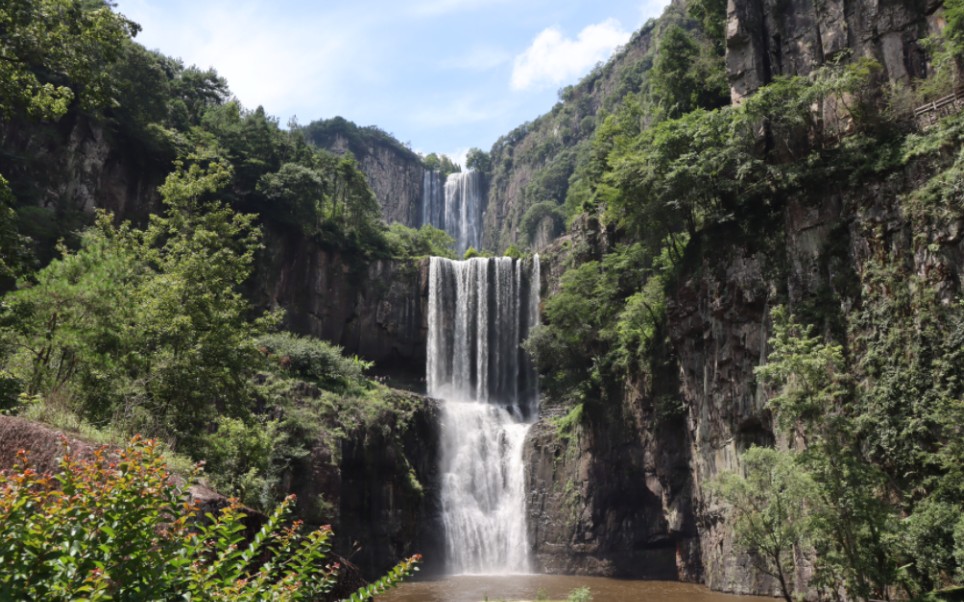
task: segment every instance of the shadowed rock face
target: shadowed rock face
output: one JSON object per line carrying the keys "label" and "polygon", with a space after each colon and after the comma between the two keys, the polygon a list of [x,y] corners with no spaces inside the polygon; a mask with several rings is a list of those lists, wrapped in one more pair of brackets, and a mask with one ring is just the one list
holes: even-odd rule
{"label": "shadowed rock face", "polygon": [[[418,553],[423,555],[422,572],[432,574],[442,569],[444,542],[440,514],[438,463],[439,409],[436,400],[421,397],[418,407],[412,415],[403,417],[387,408],[370,424],[356,428],[339,440],[325,434],[312,448],[309,455],[295,464],[289,478],[289,489],[297,495],[298,514],[313,523],[330,523],[335,527],[336,551],[360,567],[367,577],[382,575],[402,559]],[[415,395],[398,391],[397,395]]]}
{"label": "shadowed rock face", "polygon": [[550,415],[531,429],[526,454],[528,489],[529,540],[534,544],[535,566],[548,573],[695,581],[700,578],[699,547],[691,504],[684,440],[670,441],[639,421],[648,411],[640,398],[606,416],[588,417],[585,425],[561,437]]}
{"label": "shadowed rock face", "polygon": [[806,75],[819,66],[839,58],[846,60],[862,57],[874,57],[884,68],[884,74],[891,82],[903,82],[927,76],[927,66],[920,40],[943,27],[941,0],[916,0],[901,2],[866,0],[813,2],[809,0],[729,0],[727,8],[726,63],[733,101],[738,101],[779,75]]}
{"label": "shadowed rock face", "polygon": [[265,251],[254,284],[253,296],[265,307],[279,307],[285,309],[287,326],[297,332],[314,336],[342,346],[346,352],[376,363],[376,373],[396,378],[407,388],[424,391],[428,262],[380,260],[365,262],[322,247],[298,234],[268,231]]}
{"label": "shadowed rock face", "polygon": [[[566,408],[546,406],[526,445],[530,535],[537,561],[546,571],[701,580],[714,589],[736,593],[776,595],[777,583],[753,569],[750,559],[735,547],[725,505],[708,491],[707,484],[723,471],[740,471],[739,455],[752,445],[771,445],[777,440],[763,390],[758,387],[752,371],[767,358],[771,307],[778,302],[798,309],[829,289],[842,305],[835,310],[844,313],[861,304],[861,289],[876,263],[885,262],[924,279],[943,303],[954,303],[964,280],[964,222],[958,216],[915,217],[902,206],[901,198],[921,185],[922,174],[912,166],[904,173],[858,189],[813,191],[791,198],[759,228],[767,235],[746,237],[730,226],[704,232],[689,273],[670,294],[667,307],[667,347],[656,354],[666,360],[647,377],[613,384],[599,399],[586,400],[582,427],[563,433],[556,424]],[[583,248],[594,254],[606,247],[606,232],[588,222],[577,226],[567,246],[565,239],[544,257],[545,289],[557,289],[560,267],[572,259],[563,248]],[[668,419],[657,408],[663,395],[683,407],[682,413]],[[796,578],[806,584],[813,567],[803,561]]]}
{"label": "shadowed rock face", "polygon": [[348,140],[338,136],[326,143],[327,149],[338,154],[353,152],[364,174],[382,209],[382,218],[389,223],[398,223],[417,228],[422,224],[422,205],[425,169],[418,157],[412,152],[403,152],[387,144],[370,143],[361,148],[352,148]]}

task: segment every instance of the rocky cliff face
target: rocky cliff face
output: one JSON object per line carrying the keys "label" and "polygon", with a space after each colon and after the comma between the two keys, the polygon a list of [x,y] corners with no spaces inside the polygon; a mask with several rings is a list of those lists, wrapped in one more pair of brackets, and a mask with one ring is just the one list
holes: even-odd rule
{"label": "rocky cliff face", "polygon": [[[290,476],[290,488],[298,497],[298,514],[311,522],[333,524],[337,540],[336,550],[357,565],[370,577],[383,574],[401,559],[419,553],[425,557],[421,569],[430,574],[441,570],[444,557],[444,536],[441,523],[438,470],[439,408],[434,400],[418,397],[415,411],[410,415],[401,415],[388,409],[369,424],[358,427],[337,440],[329,437],[319,441],[312,449],[310,455],[295,466]],[[396,395],[414,395],[400,392]]]}
{"label": "rocky cliff face", "polygon": [[737,101],[773,79],[777,75],[806,75],[815,68],[832,60],[868,57],[875,59],[885,68],[886,77],[893,82],[907,82],[911,79],[926,77],[928,69],[920,40],[943,27],[941,0],[915,0],[908,2],[862,0],[850,2],[839,0],[816,2],[796,0],[727,0],[726,60],[733,101]]}
{"label": "rocky cliff face", "polygon": [[561,414],[551,410],[531,429],[525,454],[527,470],[529,535],[538,569],[550,573],[599,575],[653,579],[698,581],[700,576],[699,541],[695,524],[688,467],[688,449],[678,430],[654,420],[652,404],[628,390],[626,402],[601,414],[588,416],[584,424],[563,432],[558,426]]}
{"label": "rocky cliff face", "polygon": [[308,141],[318,147],[340,155],[350,152],[354,156],[381,206],[383,219],[389,223],[399,223],[416,228],[422,225],[422,211],[425,168],[419,155],[387,133],[374,126],[360,127],[340,117],[317,121],[300,129]]}
{"label": "rocky cliff face", "polygon": [[[385,371],[406,373],[416,379],[424,373],[424,345],[426,330],[422,308],[427,294],[427,265],[380,260],[369,263],[322,248],[299,232],[269,223],[264,225],[266,249],[252,279],[254,300],[261,305],[286,309],[288,324],[295,330],[343,345],[347,352],[377,362]],[[149,153],[132,141],[124,139],[102,125],[72,114],[58,125],[25,128],[9,125],[0,133],[0,142],[21,160],[8,163],[0,159],[0,171],[15,181],[19,170],[32,175],[34,190],[16,189],[17,197],[32,200],[52,219],[80,228],[96,208],[113,212],[120,219],[143,221],[161,206],[157,190],[172,166],[162,153]],[[418,187],[404,200],[415,204],[408,208],[418,216],[416,198],[420,203],[422,166],[391,162],[384,149],[372,155],[386,161],[385,183],[396,177],[394,170],[418,172]]]}
{"label": "rocky cliff face", "polygon": [[[663,358],[646,379],[630,378],[584,404],[586,415],[580,428],[570,429],[563,410],[549,406],[532,432],[527,447],[530,532],[539,564],[549,571],[701,580],[713,589],[737,593],[778,595],[776,582],[754,570],[748,557],[736,549],[724,507],[706,485],[723,471],[740,471],[739,454],[752,445],[778,444],[764,393],[754,379],[754,368],[766,362],[772,305],[783,302],[793,311],[823,315],[822,328],[843,331],[848,342],[863,335],[866,328],[852,312],[880,301],[870,298],[882,270],[896,275],[886,286],[886,299],[926,287],[946,306],[960,297],[964,278],[964,219],[954,212],[926,211],[908,201],[909,192],[920,187],[922,173],[913,167],[882,182],[858,188],[827,188],[786,199],[783,208],[757,224],[766,235],[748,237],[733,226],[705,232],[697,245],[694,266],[673,293],[668,307],[667,348],[653,355]],[[579,260],[571,248],[594,254],[607,245],[607,233],[591,223],[581,224],[546,255],[546,289],[557,287],[562,265]],[[803,562],[797,579],[806,584],[809,567]]]}
{"label": "rocky cliff face", "polygon": [[641,74],[647,71],[652,61],[651,49],[658,23],[651,23],[636,33],[620,53],[603,66],[599,67],[578,84],[562,89],[560,102],[547,114],[516,129],[498,140],[490,151],[491,167],[487,174],[487,209],[484,217],[482,247],[499,253],[513,244],[538,250],[545,247],[563,232],[563,220],[559,215],[546,215],[537,219],[525,218],[534,205],[547,202],[560,208],[565,201],[570,178],[580,161],[585,160],[595,130],[607,112],[612,110],[625,96],[639,92],[642,81]]}
{"label": "rocky cliff face", "polygon": [[[420,227],[422,220],[423,181],[425,169],[417,155],[411,152],[403,153],[394,147],[372,143],[354,151],[357,160],[381,206],[383,219],[389,223],[400,223],[410,227]],[[351,146],[346,138],[339,136],[333,140],[328,149],[339,154],[349,151]]]}
{"label": "rocky cliff face", "polygon": [[[691,465],[691,446],[683,412],[669,401],[678,399],[680,386],[673,348],[666,348],[659,355],[663,358],[652,375],[613,384],[597,398],[582,401],[582,416],[566,415],[567,409],[550,399],[544,403],[539,420],[530,432],[525,453],[530,538],[538,568],[551,573],[568,573],[671,580],[700,581],[702,576],[701,551]],[[543,254],[544,297],[557,291],[565,268],[597,257],[609,244],[607,231],[593,218],[579,220],[569,232]]]}
{"label": "rocky cliff face", "polygon": [[77,216],[92,213],[96,208],[105,209],[125,218],[140,220],[159,207],[158,188],[170,170],[173,153],[149,153],[139,144],[86,117],[71,113],[59,123],[38,125],[7,122],[0,130],[0,145],[5,150],[0,159],[0,170],[13,184],[17,198],[29,202],[62,224],[82,225]]}
{"label": "rocky cliff face", "polygon": [[343,346],[347,352],[375,362],[380,372],[414,381],[424,380],[425,360],[425,343],[427,336],[426,310],[428,290],[428,260],[405,262],[387,260],[361,261],[324,248],[298,235],[269,231],[267,235],[266,252],[261,263],[255,296],[266,305],[285,309],[287,325],[294,331],[315,336]]}

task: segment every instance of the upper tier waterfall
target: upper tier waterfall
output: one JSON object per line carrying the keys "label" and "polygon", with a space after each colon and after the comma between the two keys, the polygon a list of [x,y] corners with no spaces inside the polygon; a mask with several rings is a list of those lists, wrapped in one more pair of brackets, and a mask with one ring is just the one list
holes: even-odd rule
{"label": "upper tier waterfall", "polygon": [[457,255],[461,257],[469,247],[480,248],[482,231],[482,207],[483,199],[480,173],[474,171],[461,172],[450,174],[444,184],[444,188],[440,186],[441,180],[439,172],[426,170],[423,177],[422,222],[443,230],[454,238]]}
{"label": "upper tier waterfall", "polygon": [[423,225],[431,225],[437,228],[444,230],[444,213],[445,209],[444,184],[438,171],[426,169],[423,174],[422,213],[421,220]]}
{"label": "upper tier waterfall", "polygon": [[446,532],[448,569],[454,574],[528,572],[529,566],[522,450],[525,436],[537,412],[537,383],[532,366],[520,345],[538,320],[540,261],[536,255],[531,262],[506,258],[476,258],[460,262],[433,257],[430,264],[427,367],[428,393],[443,400],[441,464],[443,521]]}

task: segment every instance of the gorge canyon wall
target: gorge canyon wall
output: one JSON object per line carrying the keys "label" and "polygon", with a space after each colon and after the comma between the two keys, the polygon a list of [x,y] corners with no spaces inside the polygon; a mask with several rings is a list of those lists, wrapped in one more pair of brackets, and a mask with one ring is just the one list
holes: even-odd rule
{"label": "gorge canyon wall", "polygon": [[[766,359],[771,306],[780,298],[796,309],[829,294],[839,308],[859,306],[872,287],[872,266],[882,264],[904,276],[907,288],[924,281],[946,301],[960,295],[964,269],[964,224],[959,218],[916,212],[902,201],[922,182],[912,165],[883,183],[858,189],[832,186],[790,197],[762,228],[768,235],[751,239],[725,227],[703,233],[694,249],[693,268],[673,291],[659,361],[651,371],[608,386],[603,398],[586,401],[580,421],[567,420],[568,406],[546,402],[526,442],[527,518],[535,568],[551,572],[703,581],[716,590],[773,595],[777,584],[752,569],[746,556],[735,549],[724,508],[705,485],[724,470],[740,470],[739,453],[754,443],[772,443],[777,438],[753,371]],[[332,341],[416,389],[424,387],[428,262],[359,261],[324,248],[293,231],[269,226],[251,297],[262,307],[284,307],[291,329]],[[642,87],[639,74],[650,67],[656,22],[641,29],[615,60],[563,94],[554,112],[503,137],[492,149],[481,246],[499,252],[514,243],[547,250],[543,257],[543,300],[557,290],[564,267],[598,256],[610,246],[610,231],[593,219],[582,219],[566,235],[558,214],[526,215],[538,202],[564,203],[576,161],[572,149],[590,142],[600,114]],[[726,62],[732,97],[736,102],[779,75],[805,74],[832,59],[876,58],[894,83],[929,74],[920,39],[943,25],[940,2],[837,1],[814,4],[795,0],[730,0],[727,7]],[[295,483],[307,499],[322,491],[337,509],[341,530],[367,542],[356,559],[375,569],[412,550],[439,556],[437,481],[438,410],[429,402],[405,424],[386,414],[384,428],[354,432],[335,452],[321,441]],[[138,220],[159,206],[155,187],[163,181],[166,163],[137,152],[134,142],[116,139],[100,126],[78,118],[62,122],[45,141],[24,132],[7,132],[7,145],[51,167],[47,188],[34,191],[37,203],[59,216],[55,198],[83,212],[102,207]],[[325,148],[354,152],[388,220],[418,227],[424,220],[425,169],[416,155],[374,143],[356,148],[348,137],[334,137]]]}

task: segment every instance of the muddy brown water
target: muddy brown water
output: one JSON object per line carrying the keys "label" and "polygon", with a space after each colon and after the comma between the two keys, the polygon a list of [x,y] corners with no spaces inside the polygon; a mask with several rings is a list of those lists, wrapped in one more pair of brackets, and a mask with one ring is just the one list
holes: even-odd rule
{"label": "muddy brown water", "polygon": [[407,583],[388,593],[377,597],[378,602],[490,602],[536,600],[541,591],[552,600],[565,600],[568,593],[577,588],[590,587],[593,602],[758,602],[772,600],[767,598],[730,595],[714,592],[701,585],[673,582],[619,580],[595,577],[544,575],[510,575],[506,576],[463,576]]}

